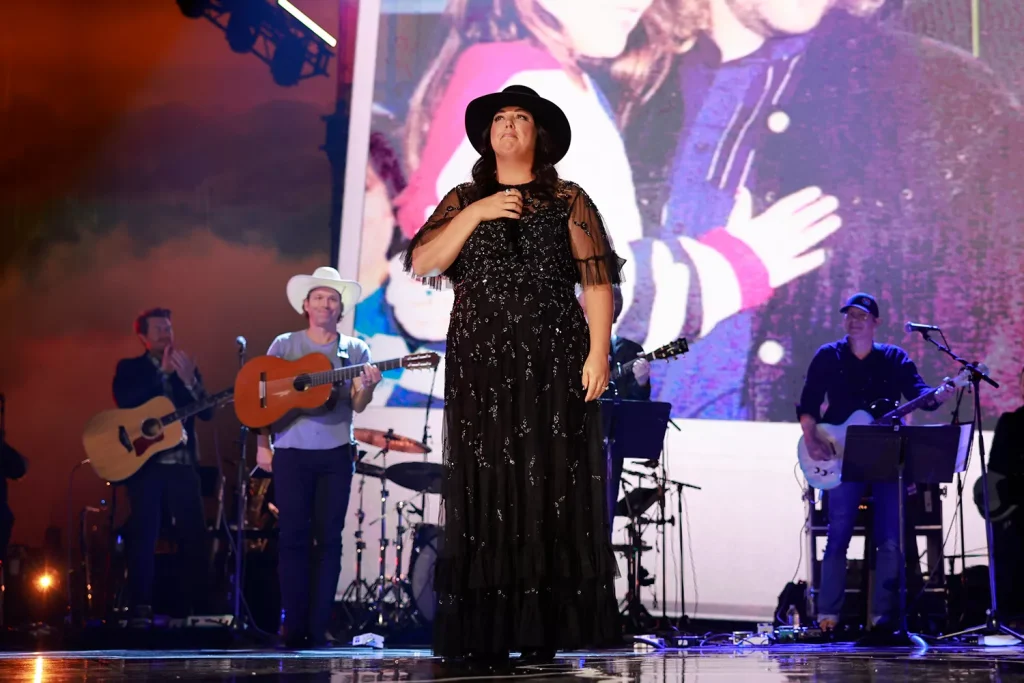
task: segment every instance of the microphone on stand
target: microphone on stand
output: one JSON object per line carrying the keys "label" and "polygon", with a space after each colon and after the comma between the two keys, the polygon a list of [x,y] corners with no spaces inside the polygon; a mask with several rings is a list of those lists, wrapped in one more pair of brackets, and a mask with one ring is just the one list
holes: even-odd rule
{"label": "microphone on stand", "polygon": [[939,326],[910,322],[909,321],[905,324],[904,328],[907,333],[916,332],[927,333],[941,330]]}
{"label": "microphone on stand", "polygon": [[241,336],[237,336],[235,341],[239,349],[239,353],[244,354],[246,350],[247,345],[247,341],[245,337],[240,335]]}

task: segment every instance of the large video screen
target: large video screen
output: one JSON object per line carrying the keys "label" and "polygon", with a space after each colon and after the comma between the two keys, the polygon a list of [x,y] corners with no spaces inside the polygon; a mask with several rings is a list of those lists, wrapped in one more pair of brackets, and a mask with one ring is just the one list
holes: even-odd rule
{"label": "large video screen", "polygon": [[[572,126],[572,146],[557,171],[585,188],[598,204],[617,251],[628,260],[622,310],[612,332],[652,350],[683,336],[690,353],[652,366],[652,399],[672,404],[663,456],[670,478],[701,486],[678,502],[672,493],[666,515],[680,511],[686,539],[681,557],[676,527],[650,529],[649,569],[656,579],[644,601],[660,610],[664,577],[669,612],[679,612],[682,586],[687,614],[734,618],[767,618],[785,582],[807,575],[806,509],[795,461],[797,400],[814,351],[844,336],[840,306],[854,292],[874,294],[881,313],[876,341],[905,347],[929,384],[956,374],[958,366],[920,335],[903,331],[907,321],[938,325],[955,354],[986,363],[1003,387],[981,391],[986,426],[1020,402],[1017,377],[1024,357],[1024,241],[1020,108],[1015,91],[1024,71],[1008,17],[1021,9],[1008,2],[985,3],[980,15],[967,2],[858,0],[737,2],[742,20],[713,25],[709,0],[388,0],[362,4],[355,92],[373,94],[353,104],[350,163],[346,201],[361,201],[361,211],[345,211],[338,260],[365,287],[352,324],[379,360],[427,349],[443,354],[453,291],[432,289],[401,272],[401,251],[442,197],[469,176],[476,154],[465,135],[462,116],[470,99],[515,84],[527,85],[563,108]],[[440,461],[444,366],[437,372],[388,372],[363,424],[432,440],[429,459]],[[967,502],[967,547],[985,546],[979,515]],[[951,402],[937,413],[913,415],[915,425],[949,422]],[[751,51],[752,26],[775,36]],[[973,399],[965,398],[959,417],[970,420]],[[944,517],[952,520],[952,494]],[[977,462],[965,480],[973,485]]]}

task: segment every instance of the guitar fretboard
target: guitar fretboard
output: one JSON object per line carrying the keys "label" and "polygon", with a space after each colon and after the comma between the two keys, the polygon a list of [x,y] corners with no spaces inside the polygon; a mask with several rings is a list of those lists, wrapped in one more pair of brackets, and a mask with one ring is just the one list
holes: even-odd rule
{"label": "guitar fretboard", "polygon": [[183,421],[203,411],[220,405],[233,398],[234,389],[230,388],[191,404],[172,413],[163,416],[160,420],[161,424],[165,426],[178,421]]}
{"label": "guitar fretboard", "polygon": [[[636,363],[639,358],[635,358],[614,367],[610,375],[610,380],[614,381],[620,379],[622,376],[631,371],[632,366]],[[650,361],[653,354],[647,354],[642,357],[649,361]]]}
{"label": "guitar fretboard", "polygon": [[344,367],[333,370],[307,374],[301,377],[308,378],[309,386],[319,386],[327,384],[333,384],[357,377],[369,365],[377,368],[383,372],[401,367],[403,358],[396,358],[369,364],[365,364]]}
{"label": "guitar fretboard", "polygon": [[943,386],[955,386],[954,381],[948,381],[918,397],[902,405],[877,419],[876,422],[881,423],[898,420],[921,407],[939,391]]}

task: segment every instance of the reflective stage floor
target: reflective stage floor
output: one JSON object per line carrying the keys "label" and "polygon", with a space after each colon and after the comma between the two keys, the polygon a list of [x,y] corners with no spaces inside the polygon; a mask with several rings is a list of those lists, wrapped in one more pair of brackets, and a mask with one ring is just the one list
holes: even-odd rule
{"label": "reflective stage floor", "polygon": [[133,651],[117,650],[38,653],[0,653],[0,682],[33,681],[40,683],[58,681],[246,681],[257,683],[272,681],[319,681],[335,683],[364,681],[518,680],[569,681],[581,679],[596,681],[707,682],[750,681],[758,683],[827,681],[833,683],[869,681],[928,681],[985,682],[1024,681],[1024,647],[978,648],[933,648],[926,650],[868,650],[850,647],[789,645],[760,648],[721,647],[640,653],[627,650],[560,654],[554,663],[499,676],[472,676],[446,670],[427,650],[394,650],[373,651],[352,649],[288,652],[245,650]]}

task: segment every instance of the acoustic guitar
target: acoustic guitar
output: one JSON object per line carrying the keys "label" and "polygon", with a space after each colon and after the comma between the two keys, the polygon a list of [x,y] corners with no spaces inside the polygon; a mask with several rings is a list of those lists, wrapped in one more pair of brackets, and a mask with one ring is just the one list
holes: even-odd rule
{"label": "acoustic guitar", "polygon": [[[334,384],[360,376],[366,364],[334,369],[329,358],[321,353],[311,353],[293,362],[273,356],[264,356],[252,359],[241,368],[236,377],[234,389],[234,404],[236,415],[241,423],[251,428],[265,427],[277,421],[294,409],[314,409],[324,405],[330,398]],[[411,370],[436,368],[441,357],[435,352],[424,352],[369,364],[383,371],[400,368]]]}
{"label": "acoustic guitar", "polygon": [[688,343],[685,338],[679,338],[651,352],[617,365],[612,368],[609,379],[613,381],[617,380],[628,373],[632,372],[633,365],[641,358],[645,359],[648,361],[670,359],[678,356],[683,355],[689,351]]}
{"label": "acoustic guitar", "polygon": [[177,446],[188,438],[183,425],[185,420],[207,409],[217,407],[232,400],[233,390],[228,389],[177,410],[168,397],[158,396],[135,408],[129,409],[113,409],[99,413],[87,422],[82,438],[84,449],[95,472],[104,480],[115,483],[129,478],[154,456]]}
{"label": "acoustic guitar", "polygon": [[810,457],[803,435],[798,442],[798,457],[799,465],[809,485],[814,488],[826,491],[840,486],[847,428],[852,425],[875,425],[894,424],[905,416],[921,407],[943,386],[959,388],[967,385],[971,379],[969,373],[965,370],[952,380],[948,379],[937,387],[906,403],[887,411],[879,406],[891,405],[891,401],[885,400],[876,401],[872,406],[872,411],[877,417],[865,410],[855,411],[844,423],[837,425],[821,423],[817,425],[818,435],[830,448],[833,457],[824,461],[815,460]]}

